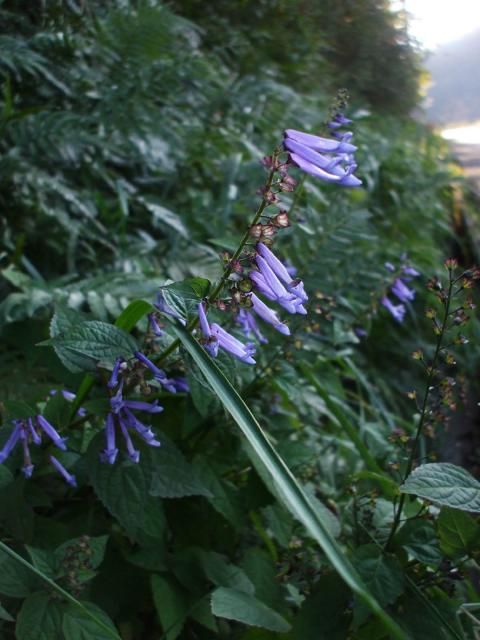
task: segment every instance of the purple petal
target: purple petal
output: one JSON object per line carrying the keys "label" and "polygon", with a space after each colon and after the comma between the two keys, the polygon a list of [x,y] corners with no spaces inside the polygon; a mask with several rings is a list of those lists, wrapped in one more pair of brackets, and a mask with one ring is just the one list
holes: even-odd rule
{"label": "purple petal", "polygon": [[158,404],[158,400],[153,401],[155,402],[150,403],[142,401],[128,400],[130,401],[125,401],[123,406],[130,409],[142,411],[150,413],[161,413],[164,409]]}
{"label": "purple petal", "polygon": [[4,446],[0,452],[0,463],[3,463],[9,456],[16,445],[21,436],[22,432],[22,425],[21,421],[14,421],[15,426],[12,432],[6,442]]}
{"label": "purple petal", "polygon": [[265,321],[272,325],[276,330],[285,335],[290,335],[290,331],[287,325],[281,322],[276,313],[261,301],[256,295],[257,294],[252,293],[251,295],[252,305],[253,311],[258,315]]}
{"label": "purple petal", "polygon": [[73,487],[76,487],[77,485],[76,479],[74,475],[69,473],[65,468],[52,454],[49,458],[51,463],[55,468],[63,477],[68,484]]}
{"label": "purple petal", "polygon": [[300,143],[314,150],[321,152],[337,152],[352,153],[357,150],[357,147],[346,142],[324,138],[292,129],[286,129],[285,134],[286,140],[291,139]]}
{"label": "purple petal", "polygon": [[210,328],[205,311],[204,305],[201,301],[198,306],[198,314],[200,325],[203,335],[207,338],[211,336],[211,332]]}
{"label": "purple petal", "polygon": [[63,450],[66,450],[66,438],[62,438],[55,429],[41,414],[36,415],[37,423],[41,428],[57,447]]}
{"label": "purple petal", "polygon": [[108,413],[106,421],[105,428],[106,448],[102,452],[100,456],[101,462],[110,464],[114,464],[118,453],[118,448],[116,447],[115,426],[115,422],[113,413]]}

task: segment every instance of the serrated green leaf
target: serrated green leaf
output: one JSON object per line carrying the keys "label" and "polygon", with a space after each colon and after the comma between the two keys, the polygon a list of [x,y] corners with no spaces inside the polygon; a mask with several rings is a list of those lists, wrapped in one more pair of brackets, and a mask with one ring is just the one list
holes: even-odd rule
{"label": "serrated green leaf", "polygon": [[27,568],[20,565],[10,556],[0,549],[0,593],[11,597],[18,598],[24,597],[28,595],[38,588],[38,581]]}
{"label": "serrated green leaf", "polygon": [[73,356],[79,356],[87,361],[85,366],[74,362],[76,373],[79,366],[93,370],[98,362],[113,364],[117,358],[122,357],[129,358],[138,348],[135,339],[127,333],[113,325],[99,321],[87,321],[74,326],[65,333],[60,334],[43,344],[59,347]]}
{"label": "serrated green leaf", "polygon": [[16,638],[19,640],[63,640],[62,629],[62,613],[63,605],[45,592],[37,592],[27,597],[23,603],[17,618],[16,631]]}
{"label": "serrated green leaf", "polygon": [[370,590],[376,597],[383,606],[393,603],[403,592],[405,588],[403,570],[399,562],[395,556],[388,556],[383,553],[381,548],[374,544],[368,544],[356,549],[353,555],[353,561],[359,573]]}
{"label": "serrated green leaf", "polygon": [[436,566],[441,562],[443,555],[440,549],[437,536],[434,525],[430,522],[421,520],[409,520],[402,526],[395,539],[395,543],[401,546],[414,558],[423,563]]}
{"label": "serrated green leaf", "polygon": [[201,370],[203,374],[239,427],[250,445],[249,449],[253,452],[252,462],[259,468],[264,469],[270,474],[287,509],[300,521],[319,544],[329,560],[344,580],[365,602],[382,621],[393,637],[404,639],[404,634],[390,616],[384,612],[374,597],[365,587],[357,573],[345,556],[342,550],[330,534],[325,524],[298,482],[274,448],[253,415],[235,390],[212,360],[188,332],[178,323],[172,323],[172,329]]}
{"label": "serrated green leaf", "polygon": [[14,620],[14,619],[2,605],[0,603],[0,619],[11,622],[15,621]]}
{"label": "serrated green leaf", "polygon": [[289,631],[290,627],[289,623],[279,614],[257,599],[252,595],[246,593],[235,589],[220,587],[213,592],[211,599],[211,603],[212,611],[215,616],[232,620],[251,626],[255,626],[281,633]]}
{"label": "serrated green leaf", "polygon": [[94,604],[89,602],[81,603],[99,620],[109,629],[108,633],[106,629],[99,628],[98,624],[88,616],[81,610],[69,603],[65,609],[62,626],[63,638],[70,640],[110,640],[114,638],[121,640],[115,627],[107,614]]}
{"label": "serrated green leaf", "polygon": [[480,512],[480,483],[464,469],[449,463],[429,463],[417,467],[410,475],[400,489],[403,493],[416,495],[444,506],[471,512]]}
{"label": "serrated green leaf", "polygon": [[461,510],[443,507],[437,520],[438,534],[442,551],[449,556],[457,557],[478,549],[480,542],[480,525],[469,515]]}

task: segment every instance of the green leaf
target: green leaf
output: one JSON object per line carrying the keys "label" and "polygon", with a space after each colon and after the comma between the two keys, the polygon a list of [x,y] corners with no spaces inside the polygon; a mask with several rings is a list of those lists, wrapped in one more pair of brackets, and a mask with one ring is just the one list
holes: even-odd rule
{"label": "green leaf", "polygon": [[0,593],[15,598],[21,598],[27,596],[38,588],[39,584],[38,581],[27,568],[19,564],[2,550],[0,550]]}
{"label": "green leaf", "polygon": [[54,552],[49,550],[39,549],[34,548],[27,545],[26,548],[29,554],[33,564],[36,568],[39,571],[44,575],[52,579],[56,577],[58,565]]}
{"label": "green leaf", "polygon": [[115,326],[124,331],[129,332],[135,327],[139,320],[149,313],[154,310],[154,307],[149,303],[143,300],[134,300],[125,308],[115,321]]}
{"label": "green leaf", "polygon": [[137,344],[132,336],[115,326],[101,321],[86,321],[73,327],[66,332],[59,335],[42,344],[58,347],[70,354],[81,356],[84,370],[94,370],[98,362],[113,364],[118,357],[129,357],[138,349]]}
{"label": "green leaf", "polygon": [[345,583],[335,574],[329,574],[320,577],[314,588],[313,592],[306,598],[293,622],[293,629],[292,636],[293,640],[345,640],[348,636],[351,619],[349,608],[351,593]]}
{"label": "green leaf", "polygon": [[[52,339],[60,336],[66,334],[75,327],[87,321],[87,316],[75,310],[62,306],[58,305],[52,318],[50,325],[50,335]],[[86,357],[66,349],[61,346],[54,345],[55,352],[62,363],[67,369],[73,373],[80,373],[91,368],[90,360]]]}
{"label": "green leaf", "polygon": [[59,601],[54,599],[48,594],[44,592],[37,592],[27,597],[23,603],[17,618],[16,633],[17,640],[62,640],[62,605]]}
{"label": "green leaf", "polygon": [[108,640],[114,638],[121,640],[115,627],[107,614],[95,605],[89,602],[83,602],[84,606],[109,629],[108,633],[106,629],[99,628],[98,624],[83,612],[72,604],[68,604],[65,611],[63,619],[62,629],[65,639],[70,640]]}
{"label": "green leaf", "polygon": [[212,611],[215,616],[237,621],[250,626],[255,626],[282,633],[290,630],[290,626],[286,620],[276,612],[258,600],[253,596],[244,592],[229,588],[220,587],[213,592],[211,600]]}
{"label": "green leaf", "polygon": [[430,522],[421,520],[408,520],[402,527],[395,538],[395,542],[406,550],[411,556],[424,564],[436,566],[441,562],[443,555],[440,549],[437,536],[434,525]]}
{"label": "green leaf", "polygon": [[254,586],[243,570],[227,561],[224,557],[217,553],[200,550],[197,553],[200,563],[206,576],[211,582],[217,586],[230,587],[243,592],[253,595],[255,591]]}
{"label": "green leaf", "polygon": [[401,492],[418,496],[430,500],[443,506],[474,512],[480,512],[480,483],[464,469],[449,463],[428,463],[415,469],[400,488]]}
{"label": "green leaf", "polygon": [[367,544],[356,549],[353,555],[353,561],[358,571],[371,592],[373,593],[382,606],[393,603],[403,592],[405,588],[403,569],[399,562],[395,556],[388,556],[382,552],[381,548],[374,544]]}
{"label": "green leaf", "polygon": [[259,468],[265,469],[271,476],[279,494],[288,510],[300,521],[319,544],[329,560],[351,589],[363,599],[376,615],[380,617],[393,637],[403,639],[404,635],[396,623],[382,609],[376,600],[365,587],[357,573],[335,540],[330,534],[327,527],[307,495],[274,448],[253,415],[235,390],[213,361],[187,331],[178,323],[172,324],[172,328],[200,369],[209,383],[237,424],[250,445],[249,449],[253,454],[252,462]]}
{"label": "green leaf", "polygon": [[468,554],[472,551],[478,550],[480,542],[480,525],[470,516],[466,513],[453,508],[443,507],[437,520],[438,533],[440,541],[440,547],[445,554],[452,557]]}
{"label": "green leaf", "polygon": [[175,640],[181,632],[189,610],[187,597],[183,589],[175,582],[171,578],[158,575],[153,575],[151,579],[151,584],[154,602],[164,633],[165,640]]}
{"label": "green leaf", "polygon": [[10,421],[15,419],[19,419],[31,417],[38,413],[35,408],[28,404],[22,401],[11,400],[7,400],[3,402],[5,414],[5,421]]}
{"label": "green leaf", "polygon": [[149,492],[151,496],[166,498],[179,498],[194,495],[201,495],[207,497],[211,497],[211,493],[201,482],[194,469],[185,459],[179,450],[163,434],[160,438],[161,446],[157,449],[150,451],[149,459],[152,467],[152,477]]}
{"label": "green leaf", "polygon": [[277,576],[278,572],[277,568],[269,554],[262,550],[257,548],[252,548],[247,550],[240,565],[255,587],[255,593],[256,597],[273,609],[282,609],[284,606],[281,583]]}
{"label": "green leaf", "polygon": [[164,299],[167,304],[185,320],[191,315],[197,315],[197,307],[200,300],[208,295],[210,288],[210,284],[209,280],[202,278],[187,278],[185,280],[168,285],[161,288]]}

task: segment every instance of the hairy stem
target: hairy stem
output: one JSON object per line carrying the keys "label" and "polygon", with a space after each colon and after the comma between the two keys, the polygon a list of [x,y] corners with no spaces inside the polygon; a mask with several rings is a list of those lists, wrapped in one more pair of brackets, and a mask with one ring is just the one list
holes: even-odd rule
{"label": "hairy stem", "polygon": [[[414,440],[407,464],[404,481],[408,478],[412,471],[415,460],[427,413],[428,403],[431,392],[433,388],[432,383],[435,376],[438,361],[448,321],[453,288],[455,281],[452,276],[452,272],[449,268],[449,286],[444,308],[444,314],[438,335],[434,355],[429,368],[427,377],[425,390],[418,424]],[[395,515],[389,537],[385,546],[386,551],[390,548],[394,536],[399,526],[407,494],[401,493],[399,503]]]}
{"label": "hairy stem", "polygon": [[[247,242],[250,236],[251,227],[257,224],[266,208],[269,206],[268,195],[271,188],[276,170],[276,162],[281,150],[277,149],[273,152],[272,161],[272,167],[269,173],[264,189],[264,195],[255,213],[253,218],[242,237],[238,246],[231,258],[226,265],[220,280],[208,296],[208,303],[211,304],[218,298],[232,273],[235,261],[240,257]],[[177,337],[154,361],[159,362],[164,360],[180,346],[180,341]],[[198,324],[199,320],[196,316],[188,324],[186,328],[190,333]]]}

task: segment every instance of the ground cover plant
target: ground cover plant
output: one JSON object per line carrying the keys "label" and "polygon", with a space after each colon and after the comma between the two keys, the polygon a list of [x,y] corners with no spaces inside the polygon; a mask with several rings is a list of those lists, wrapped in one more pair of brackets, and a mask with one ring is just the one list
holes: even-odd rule
{"label": "ground cover plant", "polygon": [[[330,22],[320,42],[313,26],[323,10],[300,2],[288,52],[276,40],[290,15],[284,8],[268,23],[271,2],[247,4],[237,13],[218,2],[218,10],[199,15],[197,4],[44,2],[40,11],[12,1],[0,4],[2,101],[0,365],[1,394],[0,463],[0,625],[2,637],[26,640],[62,638],[298,640],[383,638],[473,638],[479,628],[477,572],[480,500],[476,443],[468,434],[468,457],[458,445],[462,425],[474,420],[478,342],[475,309],[477,270],[470,246],[455,230],[463,188],[438,137],[406,115],[415,96],[416,57],[402,37],[395,41],[394,15],[380,2],[328,8]],[[379,39],[361,38],[364,61],[350,78],[341,43],[351,40],[351,19],[365,20],[373,14]],[[385,40],[402,83],[404,103],[394,97],[400,82],[379,93],[376,48]],[[317,87],[307,81],[318,68],[323,72]],[[337,84],[351,84],[351,96]]]}

